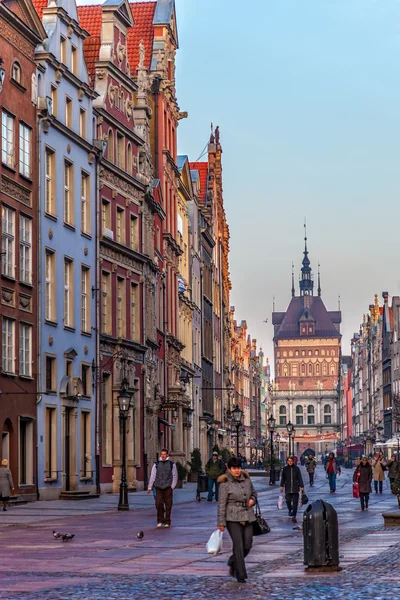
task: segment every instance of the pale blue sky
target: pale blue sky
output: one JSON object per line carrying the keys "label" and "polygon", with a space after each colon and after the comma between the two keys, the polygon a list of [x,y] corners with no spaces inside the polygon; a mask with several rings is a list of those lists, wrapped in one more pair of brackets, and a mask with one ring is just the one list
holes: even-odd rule
{"label": "pale blue sky", "polygon": [[180,47],[177,65],[177,94],[181,109],[189,112],[189,118],[181,123],[179,130],[179,151],[197,159],[209,136],[210,122],[220,126],[223,149],[224,198],[231,235],[230,271],[233,285],[232,298],[238,320],[246,319],[252,336],[257,338],[272,360],[272,296],[276,295],[276,310],[285,310],[290,299],[291,261],[295,262],[296,280],[301,264],[303,245],[303,218],[307,217],[310,258],[315,274],[320,260],[323,298],[329,310],[337,310],[337,296],[341,295],[344,351],[348,351],[350,336],[356,331],[375,294],[387,289],[391,295],[400,294],[400,276],[398,270],[399,226],[400,52],[400,0],[188,0],[176,0]]}

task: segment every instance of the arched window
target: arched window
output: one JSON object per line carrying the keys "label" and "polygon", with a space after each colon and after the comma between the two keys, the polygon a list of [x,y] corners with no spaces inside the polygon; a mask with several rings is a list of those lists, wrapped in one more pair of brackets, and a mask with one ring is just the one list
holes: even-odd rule
{"label": "arched window", "polygon": [[302,356],[305,356],[306,352],[305,354],[305,350],[302,350]]}
{"label": "arched window", "polygon": [[315,356],[319,356],[319,350],[315,350]]}
{"label": "arched window", "polygon": [[291,374],[292,376],[297,377],[298,375],[298,364],[296,363],[292,363],[291,368]]}
{"label": "arched window", "polygon": [[293,351],[289,351],[289,357],[293,357]]}
{"label": "arched window", "polygon": [[107,150],[107,156],[109,161],[114,162],[114,136],[113,132],[110,128],[108,133]]}
{"label": "arched window", "polygon": [[336,367],[335,368],[335,363],[331,363],[330,366],[330,375],[335,375]]}
{"label": "arched window", "polygon": [[306,371],[306,367],[304,363],[302,363],[301,368],[301,375],[305,375]]}
{"label": "arched window", "polygon": [[299,352],[300,351],[296,350],[295,355],[297,358],[299,356]]}
{"label": "arched window", "polygon": [[296,424],[299,425],[303,425],[303,408],[301,405],[297,405],[296,408]]}
{"label": "arched window", "polygon": [[283,375],[284,377],[288,376],[288,366],[286,362],[283,366]]}
{"label": "arched window", "polygon": [[316,375],[319,375],[320,373],[320,364],[318,363],[316,363],[315,367],[316,371]]}
{"label": "arched window", "polygon": [[287,351],[284,351],[283,353],[283,357],[287,357]]}
{"label": "arched window", "polygon": [[310,349],[308,352],[308,356],[312,356],[312,352]]}
{"label": "arched window", "polygon": [[287,423],[286,411],[286,407],[284,406],[280,406],[279,409],[279,424],[282,425],[286,425]]}
{"label": "arched window", "polygon": [[315,423],[315,410],[313,405],[308,405],[307,412],[307,424],[310,425],[314,425]]}
{"label": "arched window", "polygon": [[322,349],[321,351],[321,355],[324,356],[325,356],[325,352],[326,354],[325,349]]}
{"label": "arched window", "polygon": [[327,404],[325,405],[324,406],[324,424],[331,424],[331,406]]}
{"label": "arched window", "polygon": [[335,356],[335,350],[331,350],[331,356]]}
{"label": "arched window", "polygon": [[127,148],[127,159],[126,168],[128,173],[131,174],[132,174],[132,148],[130,143],[128,143]]}
{"label": "arched window", "polygon": [[15,61],[12,66],[12,72],[11,76],[14,81],[20,84],[22,84],[22,72],[20,64],[16,61]]}
{"label": "arched window", "polygon": [[308,368],[308,374],[311,375],[313,374],[313,367],[312,363],[309,363]]}
{"label": "arched window", "polygon": [[280,355],[280,351],[277,351],[277,356],[279,359]]}
{"label": "arched window", "polygon": [[327,375],[327,363],[325,362],[323,362],[322,367],[322,373],[323,375]]}

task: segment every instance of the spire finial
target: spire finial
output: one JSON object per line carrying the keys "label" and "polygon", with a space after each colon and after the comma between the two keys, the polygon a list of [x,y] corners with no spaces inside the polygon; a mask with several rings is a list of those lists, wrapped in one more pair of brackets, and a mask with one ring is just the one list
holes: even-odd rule
{"label": "spire finial", "polygon": [[275,312],[275,294],[273,297],[273,312]]}
{"label": "spire finial", "polygon": [[300,286],[300,296],[313,295],[313,288],[314,284],[313,280],[312,271],[310,265],[310,261],[308,257],[307,240],[307,228],[306,219],[304,219],[304,243],[305,241],[304,257],[302,263]]}
{"label": "spire finial", "polygon": [[306,216],[304,219],[304,234],[305,248],[305,252],[307,252],[307,229]]}
{"label": "spire finial", "polygon": [[292,261],[292,288],[291,293],[292,291],[292,297],[296,296],[295,295],[295,291],[294,276],[294,264]]}
{"label": "spire finial", "polygon": [[320,298],[321,294],[321,290],[320,275],[320,264],[318,261],[318,295]]}
{"label": "spire finial", "polygon": [[338,309],[340,312],[341,308],[341,297],[339,293],[338,295]]}

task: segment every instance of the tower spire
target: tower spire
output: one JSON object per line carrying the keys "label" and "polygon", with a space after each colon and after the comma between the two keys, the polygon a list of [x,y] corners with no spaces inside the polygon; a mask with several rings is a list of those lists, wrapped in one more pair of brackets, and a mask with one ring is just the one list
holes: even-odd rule
{"label": "tower spire", "polygon": [[294,276],[294,264],[292,261],[292,288],[291,293],[292,291],[292,297],[296,296],[295,295],[295,291]]}
{"label": "tower spire", "polygon": [[308,257],[307,239],[307,235],[306,218],[304,224],[304,240],[305,244],[304,251],[304,257],[302,263],[300,286],[300,296],[309,295],[313,295],[313,288],[314,284],[311,267],[310,266],[310,261]]}
{"label": "tower spire", "polygon": [[321,294],[321,290],[320,273],[320,264],[318,261],[318,295],[320,298]]}

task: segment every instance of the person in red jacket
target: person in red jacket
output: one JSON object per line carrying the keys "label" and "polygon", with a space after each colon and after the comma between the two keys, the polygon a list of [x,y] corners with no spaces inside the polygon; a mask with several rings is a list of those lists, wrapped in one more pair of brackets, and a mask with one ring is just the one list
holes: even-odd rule
{"label": "person in red jacket", "polygon": [[368,508],[369,500],[369,496],[372,490],[371,489],[372,476],[373,476],[372,468],[366,456],[363,456],[361,461],[355,470],[353,477],[353,482],[358,483],[361,507],[361,512]]}

